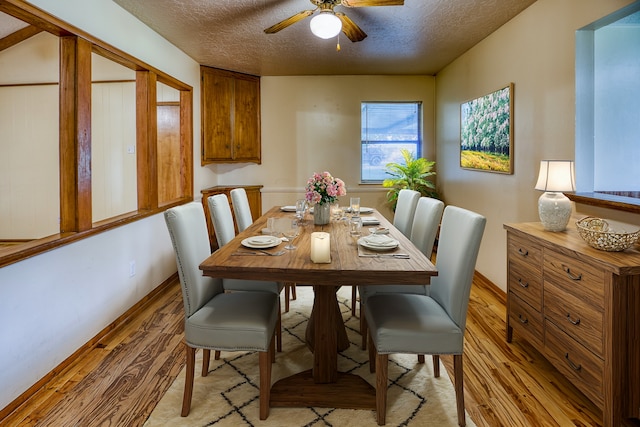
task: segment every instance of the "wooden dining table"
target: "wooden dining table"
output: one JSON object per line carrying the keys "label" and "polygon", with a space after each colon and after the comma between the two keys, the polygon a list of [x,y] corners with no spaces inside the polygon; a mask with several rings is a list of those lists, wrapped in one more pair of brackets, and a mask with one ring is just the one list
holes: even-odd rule
{"label": "wooden dining table", "polygon": [[[241,242],[252,236],[261,235],[269,217],[294,217],[294,213],[281,211],[280,207],[273,207],[245,230],[201,263],[200,267],[204,275],[222,278],[245,279],[294,283],[313,286],[314,302],[306,332],[306,342],[313,355],[313,368],[279,380],[271,388],[270,407],[321,407],[367,409],[375,409],[375,389],[360,376],[352,374],[339,372],[337,366],[338,352],[350,347],[336,295],[337,290],[342,286],[361,286],[381,284],[429,284],[431,277],[437,275],[437,270],[430,260],[419,249],[375,209],[370,215],[362,215],[363,219],[374,217],[380,221],[379,227],[388,228],[390,236],[400,243],[393,251],[358,253],[357,237],[351,236],[346,220],[333,221],[325,225],[314,225],[310,214],[305,218],[299,235],[293,242],[297,248],[278,256],[260,255],[238,255],[253,249],[244,247]],[[330,263],[315,263],[311,261],[311,234],[314,230],[330,233]],[[274,252],[283,250],[286,242],[267,250]],[[365,225],[362,230],[362,236],[369,234],[369,226]],[[391,257],[393,253],[409,255],[407,257]]]}

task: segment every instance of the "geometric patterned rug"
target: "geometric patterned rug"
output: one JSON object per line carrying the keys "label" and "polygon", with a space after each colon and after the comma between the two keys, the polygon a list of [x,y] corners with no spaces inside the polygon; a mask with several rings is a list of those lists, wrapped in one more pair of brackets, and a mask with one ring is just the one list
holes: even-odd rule
{"label": "geometric patterned rug", "polygon": [[[200,377],[202,351],[198,350],[191,410],[188,417],[180,417],[185,375],[184,368],[158,404],[144,425],[145,427],[170,426],[174,427],[187,426],[258,426],[262,427],[335,426],[377,426],[375,411],[326,408],[271,408],[268,420],[259,420],[258,391],[258,355],[254,352],[223,352],[220,361],[211,358],[209,376]],[[422,426],[427,425],[440,427],[457,426],[457,420],[454,388],[442,364],[440,378],[433,378],[432,358],[427,355],[425,365],[418,364],[416,355],[390,355],[389,360],[389,381],[386,426]],[[312,367],[312,356],[304,342],[305,330],[313,299],[312,287],[297,286],[297,299],[291,301],[290,312],[282,314],[283,330],[283,353],[276,353],[276,362],[272,368],[272,382]],[[351,346],[338,355],[338,370],[359,375],[375,386],[375,374],[369,373],[368,352],[360,349],[359,318],[352,316],[350,309],[351,287],[342,287],[337,294]],[[466,415],[467,426],[476,427],[471,418]]]}

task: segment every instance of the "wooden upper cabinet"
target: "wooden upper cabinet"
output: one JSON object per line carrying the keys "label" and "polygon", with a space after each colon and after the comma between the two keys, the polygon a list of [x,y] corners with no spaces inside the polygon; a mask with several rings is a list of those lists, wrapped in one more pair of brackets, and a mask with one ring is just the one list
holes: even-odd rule
{"label": "wooden upper cabinet", "polygon": [[201,66],[202,108],[202,164],[246,162],[261,163],[260,101],[260,77]]}

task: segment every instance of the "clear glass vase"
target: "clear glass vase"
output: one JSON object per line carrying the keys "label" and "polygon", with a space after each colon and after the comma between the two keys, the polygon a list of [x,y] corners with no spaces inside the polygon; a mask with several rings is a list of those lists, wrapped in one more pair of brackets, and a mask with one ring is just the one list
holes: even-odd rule
{"label": "clear glass vase", "polygon": [[314,225],[322,225],[329,224],[330,220],[330,203],[325,203],[323,204],[315,204],[313,216],[314,216]]}

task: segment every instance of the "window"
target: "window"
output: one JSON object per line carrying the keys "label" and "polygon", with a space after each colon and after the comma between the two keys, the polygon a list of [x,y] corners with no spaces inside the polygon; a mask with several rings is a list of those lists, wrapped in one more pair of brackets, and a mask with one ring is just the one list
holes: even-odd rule
{"label": "window", "polygon": [[389,176],[385,173],[386,163],[403,161],[399,150],[407,149],[417,157],[421,157],[422,139],[422,127],[421,114],[422,106],[420,102],[362,102],[361,107],[361,181],[365,183],[376,183],[381,182]]}
{"label": "window", "polygon": [[637,212],[640,205],[640,177],[636,166],[640,160],[640,145],[637,141],[640,128],[637,112],[640,107],[640,4],[636,2],[577,31],[576,36],[576,141],[575,152],[576,158],[577,196],[583,203]]}

